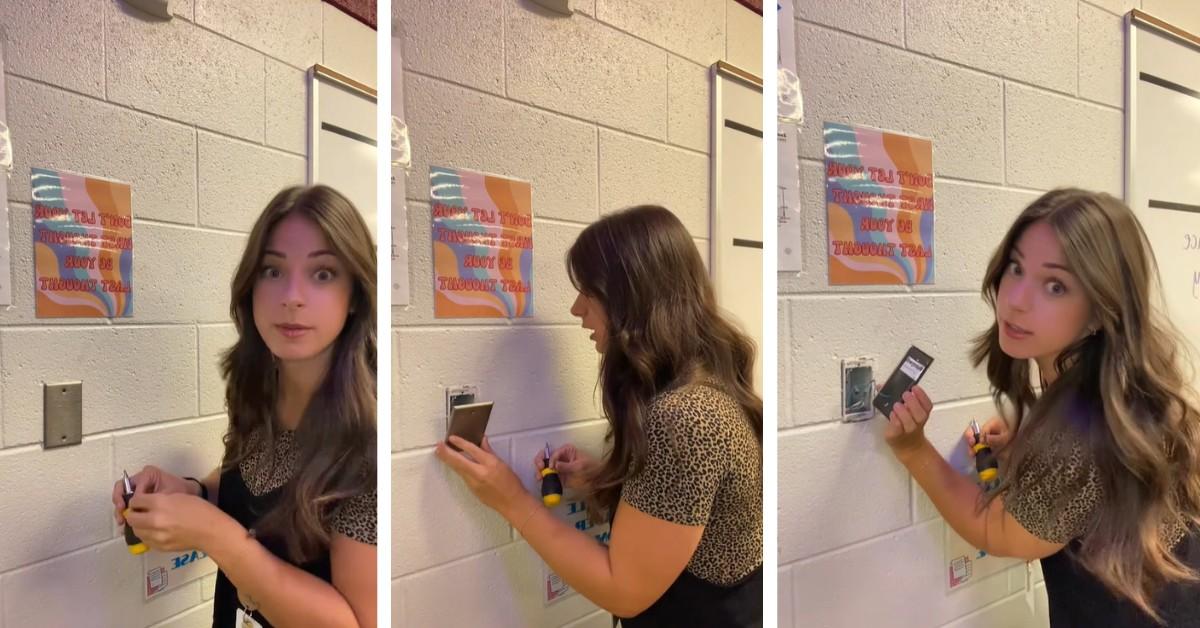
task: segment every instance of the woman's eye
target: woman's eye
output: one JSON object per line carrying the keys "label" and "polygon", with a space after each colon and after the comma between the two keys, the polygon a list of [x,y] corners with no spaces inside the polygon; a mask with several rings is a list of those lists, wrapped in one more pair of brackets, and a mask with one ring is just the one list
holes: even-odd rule
{"label": "woman's eye", "polygon": [[1067,292],[1065,285],[1061,283],[1056,281],[1052,281],[1047,284],[1047,291],[1052,295],[1057,296],[1061,296]]}
{"label": "woman's eye", "polygon": [[1017,276],[1021,276],[1021,269],[1019,264],[1015,261],[1009,261],[1008,271],[1009,273]]}
{"label": "woman's eye", "polygon": [[313,276],[318,282],[326,282],[336,278],[336,273],[331,269],[323,268],[316,271]]}
{"label": "woman's eye", "polygon": [[260,271],[260,278],[271,279],[275,279],[281,277],[281,272],[276,268],[272,266],[264,266]]}

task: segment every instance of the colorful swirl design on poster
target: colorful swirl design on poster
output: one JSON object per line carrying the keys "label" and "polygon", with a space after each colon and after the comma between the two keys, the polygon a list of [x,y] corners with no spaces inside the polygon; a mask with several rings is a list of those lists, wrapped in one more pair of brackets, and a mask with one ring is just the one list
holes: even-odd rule
{"label": "colorful swirl design on poster", "polygon": [[833,285],[930,284],[934,281],[934,179],[932,163],[932,144],[930,140],[844,124],[826,123],[824,129],[825,185],[827,206],[829,283]]}
{"label": "colorful swirl design on poster", "polygon": [[132,277],[133,257],[131,191],[128,184],[43,168],[31,168],[31,178],[35,272],[36,312],[37,317],[129,317],[133,315],[133,294]]}
{"label": "colorful swirl design on poster", "polygon": [[527,182],[462,169],[430,167],[430,177],[435,305],[435,316],[439,318],[506,318],[527,317],[533,314],[532,295],[533,246],[531,185]]}

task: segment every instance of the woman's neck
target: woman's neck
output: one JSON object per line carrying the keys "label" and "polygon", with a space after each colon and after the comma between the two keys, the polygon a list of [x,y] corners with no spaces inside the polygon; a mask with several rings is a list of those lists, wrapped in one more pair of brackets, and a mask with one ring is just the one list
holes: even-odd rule
{"label": "woman's neck", "polygon": [[1059,374],[1056,366],[1057,356],[1043,356],[1035,359],[1043,389],[1054,383]]}
{"label": "woman's neck", "polygon": [[330,358],[328,351],[306,360],[280,362],[278,386],[279,394],[276,406],[277,423],[284,429],[295,430],[301,421],[305,410],[321,384],[328,370]]}

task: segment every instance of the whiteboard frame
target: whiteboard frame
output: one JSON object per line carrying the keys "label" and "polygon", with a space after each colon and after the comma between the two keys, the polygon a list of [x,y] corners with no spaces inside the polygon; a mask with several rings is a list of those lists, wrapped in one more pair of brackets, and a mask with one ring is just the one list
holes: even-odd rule
{"label": "whiteboard frame", "polygon": [[723,61],[719,61],[711,66],[711,74],[713,81],[712,111],[710,130],[712,140],[710,166],[710,205],[709,276],[715,282],[718,278],[715,270],[720,262],[719,242],[723,231],[721,199],[722,189],[720,175],[722,171],[723,144],[721,131],[725,117],[722,105],[724,94],[722,79],[734,80],[759,91],[761,96],[763,85],[762,78]]}
{"label": "whiteboard frame", "polygon": [[[309,186],[316,183],[321,164],[320,153],[323,116],[320,87],[324,85],[328,89],[339,90],[361,98],[370,104],[375,113],[370,121],[374,123],[378,116],[378,93],[374,88],[319,64],[315,64],[307,71],[308,99],[308,110],[307,165],[306,182]],[[380,183],[377,179],[369,197],[369,204],[365,198],[355,201],[356,194],[345,190],[338,190],[353,202],[362,215],[374,240],[378,242],[381,236],[378,232],[379,213],[390,209],[369,206],[377,201],[377,189]],[[378,161],[380,144],[388,142],[380,138],[371,138],[365,133],[345,129],[346,132],[362,135],[375,143],[370,148]],[[330,132],[340,135],[353,142],[362,141],[331,130]],[[376,124],[371,124],[368,131],[373,134],[377,131]],[[376,177],[376,168],[371,168],[372,177]]]}
{"label": "whiteboard frame", "polygon": [[[315,64],[308,70],[309,101],[308,148],[308,161],[307,182],[310,186],[315,180],[318,171],[320,122],[320,104],[319,92],[317,88],[318,82],[325,82],[338,85],[356,93],[378,105],[378,96],[377,91],[369,86],[319,64]],[[377,138],[377,147],[380,142]]]}
{"label": "whiteboard frame", "polygon": [[1195,35],[1142,11],[1135,9],[1125,15],[1124,29],[1127,34],[1125,52],[1125,160],[1124,201],[1131,205],[1134,176],[1133,156],[1136,155],[1137,140],[1136,133],[1137,98],[1139,79],[1139,73],[1135,67],[1139,34],[1139,28],[1152,28],[1165,37],[1173,39],[1184,45],[1194,47],[1200,54],[1200,36]]}
{"label": "whiteboard frame", "polygon": [[[739,84],[759,93],[761,115],[761,100],[763,96],[763,81],[759,76],[720,60],[710,66],[712,85],[710,132],[711,143],[710,172],[710,194],[709,273],[719,304],[737,317],[730,304],[721,303],[724,287],[718,269],[723,268],[722,243],[733,239],[735,234],[728,234],[721,203],[723,188],[721,180],[724,162],[722,137],[726,118],[723,106],[725,95],[725,81]],[[753,339],[757,345],[755,356],[755,389],[761,393],[766,385],[761,381],[765,361],[764,350],[767,345],[764,322],[761,317],[758,321],[739,321],[748,326],[753,325],[759,332]],[[766,145],[765,128],[758,128],[760,148],[758,155],[761,169],[765,168],[764,150]],[[759,190],[759,202],[751,204],[758,209],[760,229],[764,204]],[[760,236],[760,255],[766,255],[765,244],[765,231]],[[758,302],[762,312],[766,309],[760,293]],[[759,119],[758,127],[765,127],[765,120]],[[745,329],[746,333],[750,333],[752,329]]]}
{"label": "whiteboard frame", "polygon": [[[1139,113],[1138,99],[1144,63],[1138,65],[1138,56],[1142,38],[1156,36],[1175,42],[1200,54],[1200,37],[1135,8],[1125,15],[1124,22],[1125,41],[1124,128],[1124,182],[1123,199],[1146,229],[1148,217],[1141,215],[1135,201],[1140,190],[1135,183],[1138,172],[1135,166],[1135,159],[1138,154],[1139,130],[1136,123]],[[1193,338],[1188,337],[1184,322],[1173,319],[1178,312],[1172,312],[1165,275],[1168,271],[1164,266],[1164,253],[1151,249],[1158,266],[1157,284],[1154,291],[1157,306],[1163,307],[1172,324],[1180,332],[1185,342],[1189,361],[1195,362],[1200,346]],[[1175,211],[1161,208],[1146,207],[1147,212]],[[1195,385],[1200,386],[1200,371],[1196,371]]]}

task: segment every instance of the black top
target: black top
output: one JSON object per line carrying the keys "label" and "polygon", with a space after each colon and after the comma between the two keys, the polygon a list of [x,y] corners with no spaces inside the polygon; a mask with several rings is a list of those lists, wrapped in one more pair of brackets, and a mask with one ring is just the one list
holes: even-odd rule
{"label": "black top", "polygon": [[[1009,490],[1004,496],[1004,507],[1025,530],[1047,542],[1064,544],[1064,549],[1041,561],[1048,599],[1051,628],[1160,628],[1155,622],[1132,602],[1109,590],[1076,559],[1075,555],[1098,517],[1103,516],[1105,493],[1095,461],[1079,433],[1067,431],[1051,437],[1044,448],[1033,456],[1024,470],[1014,474]],[[1174,583],[1164,588],[1153,602],[1168,628],[1200,627],[1200,584]],[[1200,570],[1200,539],[1195,531],[1181,526],[1164,524],[1160,533],[1186,565]]]}
{"label": "black top", "polygon": [[762,577],[762,466],[760,442],[737,400],[714,382],[706,381],[662,392],[651,401],[644,427],[647,436],[646,457],[641,469],[623,484],[621,497],[627,504],[655,518],[687,526],[705,526],[702,538],[681,575],[654,604],[634,618],[621,619],[623,628],[705,627],[752,628],[763,626]]}
{"label": "black top", "polygon": [[[251,529],[262,515],[269,511],[283,491],[282,487],[256,497],[248,489],[239,468],[221,474],[218,501],[219,508],[231,516],[247,529]],[[237,590],[222,571],[218,570],[214,600],[213,628],[235,628],[237,610],[240,606]],[[327,582],[331,582],[332,575],[329,555],[327,551],[315,561],[297,566]],[[290,563],[284,542],[276,539],[258,538],[259,542],[275,555]],[[273,626],[260,613],[254,612],[250,616],[265,628]]]}
{"label": "black top", "polygon": [[[298,469],[299,455],[293,431],[285,430],[277,434],[272,444],[255,434],[248,439],[247,446],[252,453],[234,469],[221,473],[217,506],[251,531],[261,517],[273,507]],[[376,492],[373,488],[361,494],[345,499],[338,505],[329,522],[330,532],[341,534],[354,540],[372,545],[376,543],[377,521]],[[213,628],[231,628],[235,626],[237,609],[241,606],[236,590],[223,572],[218,571],[214,605]],[[327,582],[331,582],[331,564],[327,548],[320,557],[309,563],[297,565],[288,558],[284,540],[260,537],[258,541],[273,554]],[[272,626],[259,612],[250,616],[265,628]]]}
{"label": "black top", "polygon": [[634,618],[619,619],[621,628],[761,628],[763,624],[763,570],[761,565],[741,581],[731,586],[721,586],[704,581],[685,570],[680,576],[652,606]]}
{"label": "black top", "polygon": [[[1155,606],[1165,623],[1160,626],[1132,603],[1109,592],[1098,579],[1080,565],[1065,547],[1057,553],[1040,561],[1045,581],[1049,603],[1049,619],[1052,628],[1090,628],[1102,626],[1108,628],[1200,628],[1200,586],[1175,583],[1165,588],[1155,600]],[[1191,533],[1176,548],[1177,555],[1191,567],[1200,569],[1200,538]],[[1079,544],[1076,540],[1067,547],[1077,549]]]}

